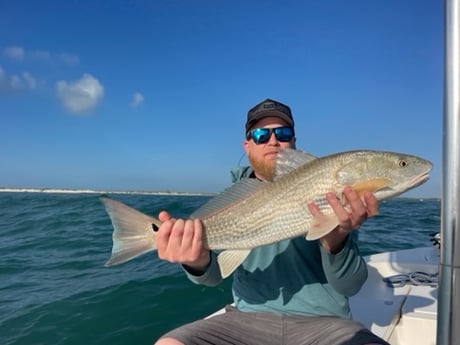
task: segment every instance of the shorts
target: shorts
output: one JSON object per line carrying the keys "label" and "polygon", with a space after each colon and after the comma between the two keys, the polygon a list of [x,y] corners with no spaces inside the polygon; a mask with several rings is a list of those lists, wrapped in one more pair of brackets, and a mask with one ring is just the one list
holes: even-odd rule
{"label": "shorts", "polygon": [[336,317],[322,316],[314,317],[295,315],[281,315],[270,313],[256,313],[242,312],[233,307],[228,306],[225,313],[206,319],[196,321],[173,330],[162,336],[176,339],[187,345],[294,345],[361,345],[370,343],[390,345],[375,335],[360,323],[352,320]]}

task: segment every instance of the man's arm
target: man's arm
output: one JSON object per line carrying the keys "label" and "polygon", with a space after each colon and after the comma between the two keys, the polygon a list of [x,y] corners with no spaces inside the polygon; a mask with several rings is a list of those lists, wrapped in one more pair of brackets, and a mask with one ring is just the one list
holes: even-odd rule
{"label": "man's arm", "polygon": [[[350,296],[358,292],[360,288],[367,278],[367,267],[359,252],[357,241],[358,236],[353,231],[358,229],[368,218],[378,214],[378,201],[372,193],[365,193],[363,200],[355,193],[351,187],[345,187],[344,193],[349,209],[347,210],[339,199],[332,193],[328,193],[326,197],[337,217],[339,221],[339,225],[331,232],[319,240],[321,247],[322,263],[328,281],[337,291],[346,296]],[[320,215],[322,211],[313,203],[307,205],[312,215]]]}
{"label": "man's arm", "polygon": [[217,262],[217,254],[211,250],[210,255],[210,260],[207,266],[202,270],[198,271],[186,265],[182,265],[183,268],[187,276],[193,283],[202,285],[211,286],[215,286],[219,284],[223,279],[221,275],[219,266]]}
{"label": "man's arm", "polygon": [[328,252],[321,246],[321,256],[323,268],[328,282],[336,291],[345,296],[350,297],[358,292],[366,280],[368,272],[366,263],[360,255],[357,243],[358,233],[354,232],[355,233],[349,234],[342,248],[338,253],[332,254]]}

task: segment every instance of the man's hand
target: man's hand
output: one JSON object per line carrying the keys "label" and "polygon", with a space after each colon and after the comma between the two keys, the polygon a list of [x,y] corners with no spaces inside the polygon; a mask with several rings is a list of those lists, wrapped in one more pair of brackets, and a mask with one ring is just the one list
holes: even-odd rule
{"label": "man's hand", "polygon": [[160,259],[189,266],[194,270],[203,272],[210,261],[210,250],[204,247],[203,238],[203,229],[202,222],[197,219],[192,220],[173,219],[167,212],[163,211],[159,213],[159,219],[162,223],[157,234],[157,246],[158,256]]}
{"label": "man's hand", "polygon": [[[364,195],[364,202],[351,187],[348,186],[344,188],[345,205],[347,203],[350,207],[350,211],[347,211],[341,201],[336,196],[334,193],[327,193],[326,198],[334,211],[339,221],[339,225],[331,232],[319,240],[325,250],[332,254],[337,253],[342,249],[348,234],[352,231],[357,229],[369,218],[378,214],[379,212],[378,202],[374,195],[370,192],[366,192]],[[313,216],[321,215],[321,212],[315,203],[310,203],[308,207]]]}

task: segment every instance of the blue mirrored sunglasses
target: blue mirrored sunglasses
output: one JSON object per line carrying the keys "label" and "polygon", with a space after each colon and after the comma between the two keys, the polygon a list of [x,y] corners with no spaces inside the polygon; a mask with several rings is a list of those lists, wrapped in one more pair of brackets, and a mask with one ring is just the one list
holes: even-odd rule
{"label": "blue mirrored sunglasses", "polygon": [[256,144],[262,144],[267,143],[270,139],[272,133],[274,133],[277,140],[281,142],[287,142],[291,141],[294,136],[295,136],[293,127],[284,126],[286,127],[266,128],[256,128],[250,131],[247,135],[247,140],[253,139]]}

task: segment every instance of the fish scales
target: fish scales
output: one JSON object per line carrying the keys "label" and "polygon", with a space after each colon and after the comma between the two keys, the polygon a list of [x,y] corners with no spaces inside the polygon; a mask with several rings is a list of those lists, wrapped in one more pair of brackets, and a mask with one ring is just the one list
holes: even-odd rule
{"label": "fish scales", "polygon": [[327,192],[341,193],[343,186],[338,186],[334,177],[335,171],[339,165],[335,159],[321,158],[299,168],[286,175],[248,197],[244,202],[237,203],[225,210],[208,218],[202,219],[206,233],[207,246],[212,249],[228,249],[251,248],[306,234],[310,228],[313,218],[307,207],[308,202],[314,201],[325,215],[334,213],[325,198]]}
{"label": "fish scales", "polygon": [[[344,187],[350,185],[361,198],[370,190],[378,200],[394,197],[427,181],[432,166],[430,162],[419,157],[399,153],[369,150],[344,152],[317,158],[306,153],[286,148],[277,154],[275,178],[273,182],[261,182],[255,179],[242,180],[211,200],[192,214],[191,218],[199,218],[203,224],[204,245],[210,249],[222,250],[218,255],[217,259],[222,277],[226,277],[242,263],[253,248],[290,238],[306,235],[307,241],[321,238],[337,227],[339,221],[325,197],[326,193],[333,192],[342,202],[346,209],[350,209],[342,195]],[[120,264],[152,250],[156,250],[156,232],[161,225],[159,220],[139,212],[115,200],[105,198],[101,198],[114,225],[112,255],[106,266]],[[314,202],[321,212],[313,216],[308,209],[309,202]]]}

